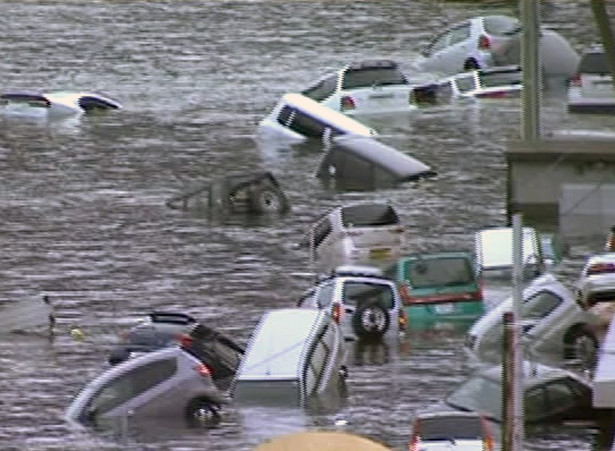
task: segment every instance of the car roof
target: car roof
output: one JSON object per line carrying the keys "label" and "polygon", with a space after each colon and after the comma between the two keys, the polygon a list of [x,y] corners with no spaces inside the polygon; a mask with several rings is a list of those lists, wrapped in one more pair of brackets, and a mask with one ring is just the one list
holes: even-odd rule
{"label": "car roof", "polygon": [[436,410],[432,411],[421,411],[416,413],[415,419],[428,419],[439,418],[462,417],[481,418],[482,416],[479,412],[473,411],[447,410]]}
{"label": "car roof", "polygon": [[615,263],[615,252],[606,252],[604,253],[596,254],[591,256],[587,259],[586,266],[592,265],[598,263]]}
{"label": "car roof", "polygon": [[359,265],[342,265],[334,268],[332,275],[335,276],[351,276],[370,277],[385,278],[382,270],[379,268],[371,266]]}
{"label": "car roof", "polygon": [[469,251],[440,251],[442,252],[437,252],[419,253],[407,255],[399,259],[398,262],[410,261],[426,259],[458,258],[467,258],[474,261],[474,254]]}
{"label": "car roof", "polygon": [[385,59],[374,59],[372,60],[366,60],[354,62],[351,63],[346,66],[346,70],[353,71],[363,70],[382,69],[396,69],[399,67],[396,61]]}

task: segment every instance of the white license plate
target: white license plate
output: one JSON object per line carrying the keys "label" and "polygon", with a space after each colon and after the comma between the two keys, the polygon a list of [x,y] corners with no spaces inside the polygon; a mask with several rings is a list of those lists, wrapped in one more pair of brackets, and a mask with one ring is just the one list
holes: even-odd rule
{"label": "white license plate", "polygon": [[453,303],[442,303],[434,305],[434,309],[437,314],[448,314],[453,313],[454,309],[454,307]]}

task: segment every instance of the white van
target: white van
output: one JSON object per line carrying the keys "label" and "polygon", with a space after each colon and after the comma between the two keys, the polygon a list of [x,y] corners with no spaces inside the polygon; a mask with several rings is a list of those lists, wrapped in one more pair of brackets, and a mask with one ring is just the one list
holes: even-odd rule
{"label": "white van", "polygon": [[232,394],[235,401],[240,404],[266,404],[303,405],[310,398],[342,387],[345,373],[344,361],[345,357],[344,342],[340,327],[326,311],[295,308],[289,308],[270,311],[263,316],[253,333],[233,383]]}
{"label": "white van", "polygon": [[[475,252],[479,268],[486,276],[511,271],[513,267],[513,231],[512,227],[495,227],[482,230],[476,233],[474,238],[475,246]],[[523,271],[525,276],[537,276],[541,274],[545,271],[545,264],[542,253],[540,237],[534,228],[530,227],[523,227],[522,234],[522,251]]]}
{"label": "white van", "polygon": [[290,93],[284,95],[268,116],[259,123],[259,131],[262,136],[267,137],[285,138],[295,141],[301,141],[307,138],[317,138],[327,142],[333,137],[348,134],[370,137],[378,135],[375,130],[342,113],[329,108],[310,98],[298,93]]}
{"label": "white van", "polygon": [[366,264],[375,265],[394,261],[400,256],[405,242],[405,230],[394,207],[385,203],[366,202],[353,204],[337,207],[322,217],[309,229],[308,236],[311,258],[319,261],[319,266],[326,272],[344,264]]}

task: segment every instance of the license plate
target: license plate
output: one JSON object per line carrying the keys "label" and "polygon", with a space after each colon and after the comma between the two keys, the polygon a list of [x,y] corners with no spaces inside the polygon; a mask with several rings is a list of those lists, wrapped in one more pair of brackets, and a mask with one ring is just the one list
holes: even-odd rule
{"label": "license plate", "polygon": [[438,304],[434,305],[434,309],[437,314],[449,314],[454,312],[454,307],[453,303],[440,303],[442,304]]}
{"label": "license plate", "polygon": [[371,249],[369,254],[371,259],[376,259],[376,260],[389,258],[391,255],[391,249],[389,248],[381,248],[377,249]]}

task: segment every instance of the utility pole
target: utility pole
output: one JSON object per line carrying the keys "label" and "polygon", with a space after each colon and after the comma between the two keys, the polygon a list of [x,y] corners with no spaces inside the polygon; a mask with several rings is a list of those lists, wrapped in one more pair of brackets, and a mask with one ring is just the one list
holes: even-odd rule
{"label": "utility pole", "polygon": [[523,242],[524,238],[522,218],[521,214],[517,213],[513,217],[512,225],[513,229],[513,274],[512,278],[513,288],[513,357],[512,355],[513,367],[512,395],[513,405],[512,411],[513,415],[512,436],[513,446],[510,451],[522,451],[524,439],[524,409],[523,405],[524,395],[523,380],[524,376],[523,359],[523,349],[521,339],[522,319],[522,287],[524,263],[523,258]]}
{"label": "utility pole", "polygon": [[526,141],[534,141],[539,140],[541,135],[540,112],[540,105],[542,85],[542,68],[539,51],[540,27],[539,11],[540,7],[540,0],[519,0],[520,4],[522,31],[521,62],[523,88],[522,92],[521,125],[521,138]]}

